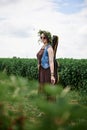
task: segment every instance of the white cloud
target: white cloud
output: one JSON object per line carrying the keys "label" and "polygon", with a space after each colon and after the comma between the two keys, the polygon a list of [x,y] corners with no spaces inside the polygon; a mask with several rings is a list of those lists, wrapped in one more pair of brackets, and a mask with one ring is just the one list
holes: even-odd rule
{"label": "white cloud", "polygon": [[15,1],[8,0],[8,2],[2,0],[0,10],[0,57],[11,57],[15,56],[20,57],[27,57],[31,58],[32,57],[36,57],[36,52],[40,49],[41,45],[38,44],[38,39],[37,34],[39,29],[44,29],[49,31],[53,34],[55,34],[59,36],[59,44],[57,53],[57,57],[61,57],[78,58],[87,58],[86,54],[87,48],[87,43],[86,45],[87,37],[87,10],[85,6],[83,9],[76,13],[72,14],[64,14],[55,10],[54,5],[56,6],[56,4],[51,2],[50,0],[43,0],[45,1],[37,0],[20,0],[15,2]]}

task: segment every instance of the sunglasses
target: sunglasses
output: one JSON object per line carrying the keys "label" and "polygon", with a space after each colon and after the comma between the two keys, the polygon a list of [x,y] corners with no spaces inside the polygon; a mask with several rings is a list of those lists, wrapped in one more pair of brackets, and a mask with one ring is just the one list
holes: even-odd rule
{"label": "sunglasses", "polygon": [[46,39],[46,37],[41,37],[43,36],[39,37],[42,39]]}

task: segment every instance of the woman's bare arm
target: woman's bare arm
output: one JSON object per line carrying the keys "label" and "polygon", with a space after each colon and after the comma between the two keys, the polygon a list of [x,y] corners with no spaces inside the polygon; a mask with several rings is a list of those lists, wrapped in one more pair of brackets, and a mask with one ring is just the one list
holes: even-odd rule
{"label": "woman's bare arm", "polygon": [[51,47],[49,47],[48,50],[49,61],[50,67],[51,76],[51,80],[54,84],[55,83],[54,72],[54,57],[53,48]]}

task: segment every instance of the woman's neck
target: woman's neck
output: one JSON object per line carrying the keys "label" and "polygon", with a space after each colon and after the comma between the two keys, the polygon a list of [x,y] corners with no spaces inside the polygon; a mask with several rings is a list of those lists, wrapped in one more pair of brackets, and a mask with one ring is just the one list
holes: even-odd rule
{"label": "woman's neck", "polygon": [[45,48],[48,44],[49,43],[44,43],[43,47],[41,48]]}
{"label": "woman's neck", "polygon": [[48,44],[49,43],[44,43],[44,46],[47,46]]}

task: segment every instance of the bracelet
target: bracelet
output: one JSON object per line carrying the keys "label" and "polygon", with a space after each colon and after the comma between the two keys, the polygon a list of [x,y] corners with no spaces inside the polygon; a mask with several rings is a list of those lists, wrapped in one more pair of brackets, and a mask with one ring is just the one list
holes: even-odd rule
{"label": "bracelet", "polygon": [[51,76],[54,76],[54,73],[51,73]]}

